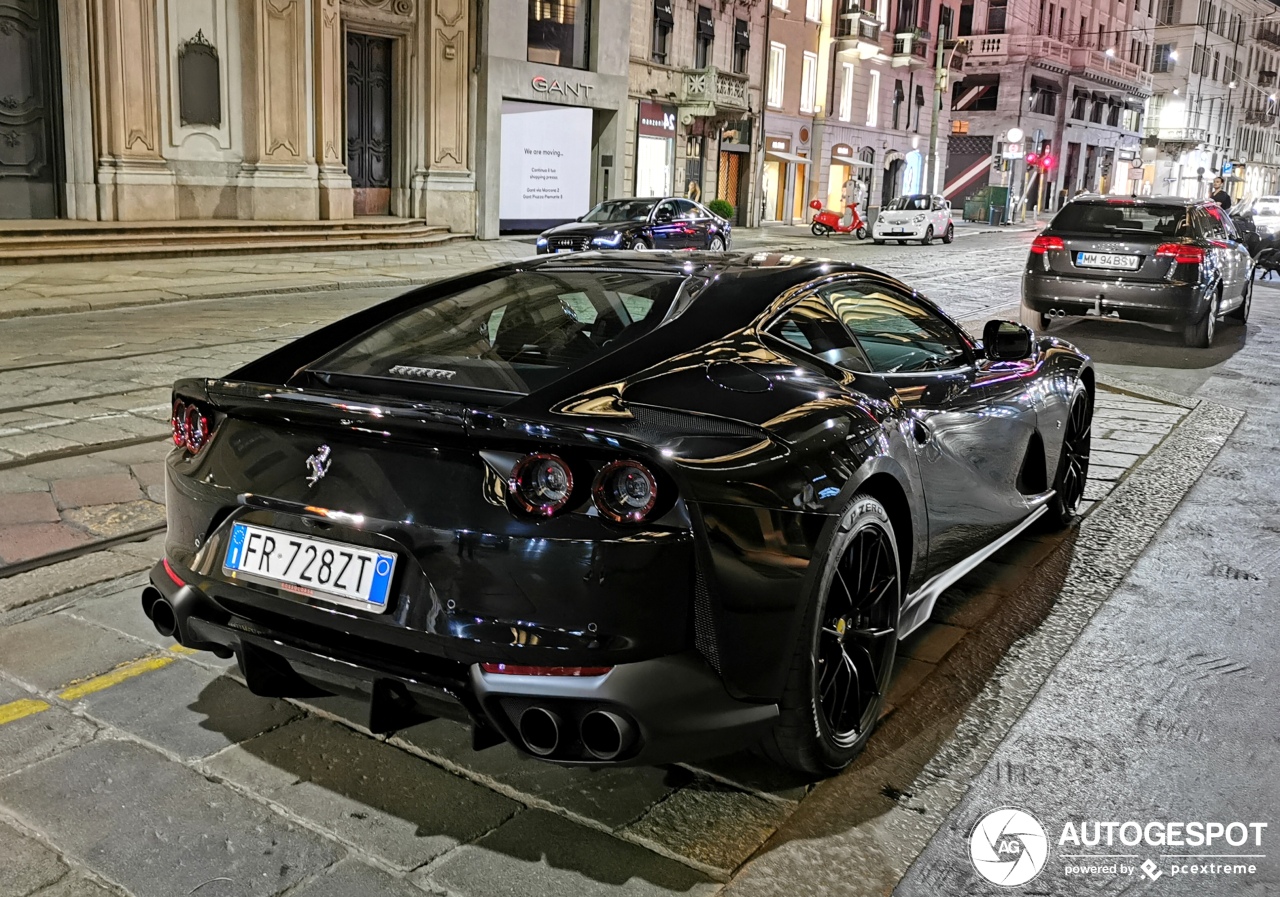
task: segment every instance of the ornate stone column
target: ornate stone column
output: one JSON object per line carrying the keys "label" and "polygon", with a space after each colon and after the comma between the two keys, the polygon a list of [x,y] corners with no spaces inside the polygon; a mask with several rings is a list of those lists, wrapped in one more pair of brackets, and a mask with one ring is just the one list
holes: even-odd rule
{"label": "ornate stone column", "polygon": [[238,191],[239,217],[263,220],[316,220],[319,216],[316,157],[313,126],[308,91],[311,80],[311,8],[305,0],[242,0],[241,28],[245,130],[245,155]]}
{"label": "ornate stone column", "polygon": [[155,0],[92,0],[94,103],[97,128],[99,209],[104,220],[168,220],[176,218],[176,194],[174,174],[161,155],[161,126],[158,90],[156,15]]}
{"label": "ornate stone column", "polygon": [[339,0],[314,0],[314,86],[316,161],[318,167],[319,201],[319,216],[324,219],[341,219],[353,217],[352,185],[344,160],[344,93],[343,38]]}
{"label": "ornate stone column", "polygon": [[427,171],[424,186],[424,212],[426,219],[469,230],[476,214],[474,173],[471,168],[469,140],[470,80],[472,46],[470,14],[471,4],[466,0],[427,0],[429,10],[427,48],[427,88],[424,92],[428,124],[426,138]]}

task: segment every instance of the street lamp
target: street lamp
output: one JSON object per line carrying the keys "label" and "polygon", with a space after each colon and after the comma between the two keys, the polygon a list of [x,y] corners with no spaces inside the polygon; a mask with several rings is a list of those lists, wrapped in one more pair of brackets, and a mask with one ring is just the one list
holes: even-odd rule
{"label": "street lamp", "polygon": [[967,39],[961,38],[954,40],[941,40],[936,49],[935,82],[934,86],[935,98],[930,130],[926,185],[930,186],[929,193],[939,192],[939,178],[937,152],[938,130],[938,119],[942,106],[946,77],[953,57],[965,47],[960,57],[967,55]]}

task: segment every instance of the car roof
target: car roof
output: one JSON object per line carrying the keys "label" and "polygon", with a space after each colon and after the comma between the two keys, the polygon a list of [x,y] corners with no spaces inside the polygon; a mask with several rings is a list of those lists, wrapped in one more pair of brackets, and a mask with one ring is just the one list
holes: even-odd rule
{"label": "car roof", "polygon": [[1160,196],[1144,196],[1121,194],[1083,194],[1072,198],[1071,202],[1089,203],[1093,204],[1104,203],[1113,203],[1119,205],[1135,205],[1139,206],[1158,205],[1172,205],[1190,207],[1205,204],[1208,200],[1190,198],[1172,195]]}

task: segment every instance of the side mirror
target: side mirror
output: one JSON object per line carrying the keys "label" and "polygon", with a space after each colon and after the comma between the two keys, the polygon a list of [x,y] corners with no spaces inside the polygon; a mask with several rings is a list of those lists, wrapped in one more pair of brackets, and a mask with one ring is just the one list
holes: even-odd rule
{"label": "side mirror", "polygon": [[983,331],[983,344],[986,357],[994,361],[1015,361],[1027,358],[1032,354],[1033,342],[1033,333],[1028,327],[1014,322],[993,320],[987,322]]}

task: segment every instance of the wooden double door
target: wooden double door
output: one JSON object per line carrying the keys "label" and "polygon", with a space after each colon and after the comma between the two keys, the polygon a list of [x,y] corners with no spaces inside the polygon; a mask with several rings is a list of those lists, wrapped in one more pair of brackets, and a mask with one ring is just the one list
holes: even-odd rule
{"label": "wooden double door", "polygon": [[390,215],[393,134],[392,121],[393,39],[348,31],[346,38],[347,98],[347,166],[354,192],[354,211],[356,215]]}
{"label": "wooden double door", "polygon": [[59,216],[62,179],[60,88],[55,0],[0,0],[0,219],[55,218]]}

